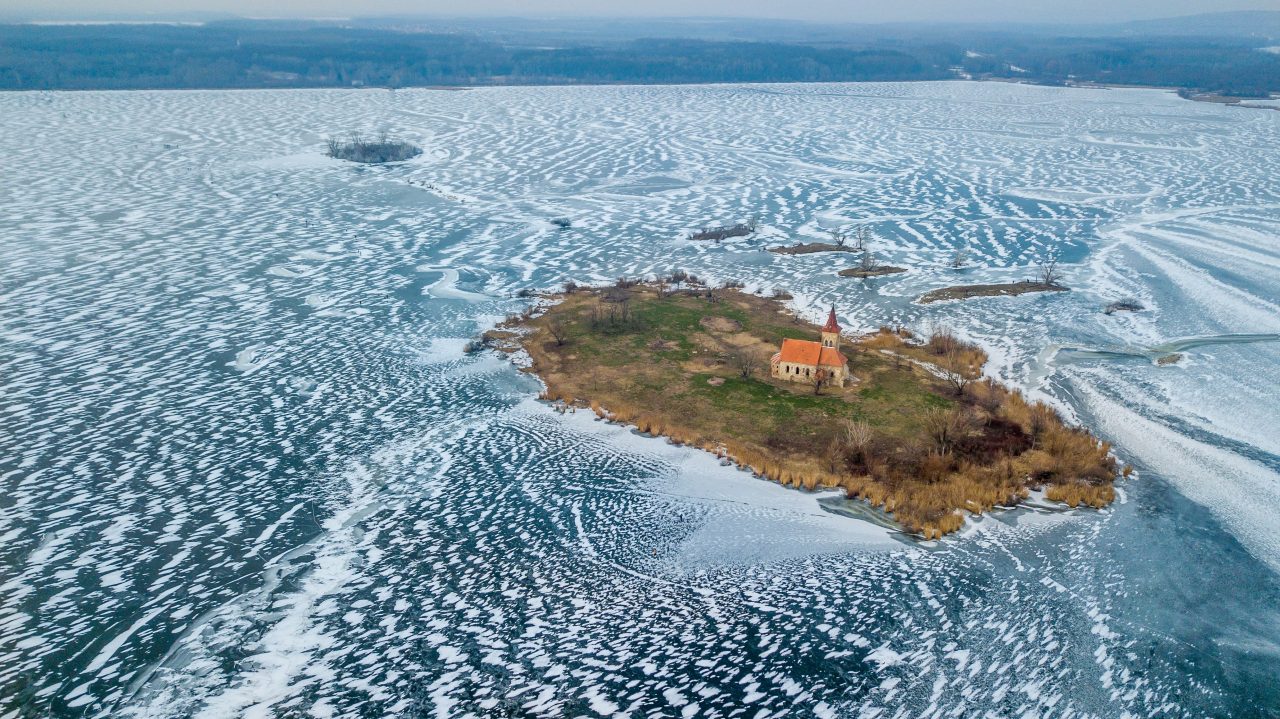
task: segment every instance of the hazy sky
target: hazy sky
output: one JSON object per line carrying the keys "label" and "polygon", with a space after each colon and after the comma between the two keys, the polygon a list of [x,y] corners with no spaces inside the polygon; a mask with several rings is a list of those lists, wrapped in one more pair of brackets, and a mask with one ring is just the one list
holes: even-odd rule
{"label": "hazy sky", "polygon": [[257,17],[338,17],[388,14],[481,15],[701,16],[768,17],[849,22],[918,21],[1107,22],[1230,10],[1280,10],[1280,0],[892,0],[790,0],[634,0],[627,2],[611,0],[296,0],[37,0],[0,0],[0,10],[36,17],[58,17],[129,13],[168,15],[184,11],[222,11]]}

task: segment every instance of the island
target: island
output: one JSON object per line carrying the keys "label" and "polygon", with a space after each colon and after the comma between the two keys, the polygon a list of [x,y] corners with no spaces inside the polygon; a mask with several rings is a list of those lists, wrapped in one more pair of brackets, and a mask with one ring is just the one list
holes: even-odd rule
{"label": "island", "polygon": [[1011,283],[963,285],[941,288],[927,292],[918,299],[918,303],[925,304],[939,301],[998,296],[1012,296],[1030,293],[1047,292],[1060,292],[1069,291],[1069,288],[1056,283],[1049,283],[1031,280],[1025,280]]}
{"label": "island", "polygon": [[794,255],[811,254],[825,252],[859,252],[857,248],[850,246],[820,242],[800,243],[790,245],[769,247],[767,251],[779,254]]}
{"label": "island", "polygon": [[330,157],[365,164],[381,164],[408,160],[421,154],[422,150],[413,144],[390,137],[387,133],[382,133],[370,140],[357,131],[349,134],[345,141],[334,138],[328,138],[326,154]]}
{"label": "island", "polygon": [[863,337],[846,337],[832,308],[821,328],[799,318],[779,299],[746,292],[737,281],[709,288],[687,273],[645,282],[621,279],[611,287],[584,288],[568,282],[564,291],[542,296],[544,305],[508,318],[484,336],[484,344],[508,352],[527,351],[530,371],[545,383],[544,399],[594,412],[603,420],[632,424],[637,431],[707,451],[758,476],[807,490],[838,489],[881,510],[906,532],[929,540],[960,529],[967,516],[1018,504],[1040,489],[1047,499],[1075,506],[1103,507],[1113,500],[1117,463],[1108,446],[1084,429],[1068,425],[1051,407],[980,375],[987,354],[942,328],[922,338],[903,328],[884,327]]}
{"label": "island", "polygon": [[749,223],[740,223],[730,226],[723,226],[707,228],[703,228],[698,231],[690,233],[687,239],[693,241],[710,241],[719,242],[726,239],[748,236],[756,231],[758,221],[753,218]]}
{"label": "island", "polygon": [[845,277],[862,278],[862,279],[906,272],[906,268],[887,265],[882,265],[876,264],[869,267],[861,266],[844,269],[838,272],[838,276]]}
{"label": "island", "polygon": [[[870,231],[866,226],[856,228],[852,233],[846,230],[838,228],[830,229],[826,231],[830,238],[831,242],[821,242],[797,243],[793,245],[770,247],[769,251],[779,254],[794,255],[809,254],[825,252],[848,252],[852,253],[869,251],[870,237]],[[854,244],[848,244],[852,238]]]}
{"label": "island", "polygon": [[1110,315],[1120,312],[1138,312],[1146,309],[1137,299],[1127,298],[1110,303],[1103,309],[1103,314]]}

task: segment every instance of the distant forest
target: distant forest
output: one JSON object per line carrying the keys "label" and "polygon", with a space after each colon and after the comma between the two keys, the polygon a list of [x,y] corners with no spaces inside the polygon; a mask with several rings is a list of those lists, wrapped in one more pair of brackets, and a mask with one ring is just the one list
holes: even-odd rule
{"label": "distant forest", "polygon": [[412,31],[393,28],[292,22],[229,21],[195,25],[0,25],[0,90],[185,88],[376,87],[553,84],[871,81],[931,80],[961,77],[1010,78],[1041,83],[1092,82],[1159,86],[1243,96],[1280,92],[1280,53],[1260,51],[1258,40],[1187,37],[1052,37],[993,32],[920,34],[825,40],[819,45],[792,41],[713,40],[693,38],[592,40],[588,37],[541,47],[481,33]]}

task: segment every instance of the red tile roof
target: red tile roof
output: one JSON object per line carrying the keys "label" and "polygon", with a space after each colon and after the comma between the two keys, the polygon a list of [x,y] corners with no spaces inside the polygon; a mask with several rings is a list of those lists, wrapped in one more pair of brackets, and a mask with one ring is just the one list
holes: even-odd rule
{"label": "red tile roof", "polygon": [[813,366],[822,365],[826,366],[839,367],[846,365],[848,361],[846,357],[836,349],[824,347],[818,342],[794,339],[784,339],[780,352],[774,356],[774,362],[778,361]]}

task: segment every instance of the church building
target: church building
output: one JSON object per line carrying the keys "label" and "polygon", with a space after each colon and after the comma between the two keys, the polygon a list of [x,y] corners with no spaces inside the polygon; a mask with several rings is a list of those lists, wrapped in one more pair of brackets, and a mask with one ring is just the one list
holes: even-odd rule
{"label": "church building", "polygon": [[842,388],[851,377],[848,366],[848,360],[839,350],[841,329],[838,325],[833,305],[825,325],[821,328],[821,342],[784,338],[780,351],[771,357],[771,376],[778,379],[808,384],[813,384],[818,377],[827,384]]}

